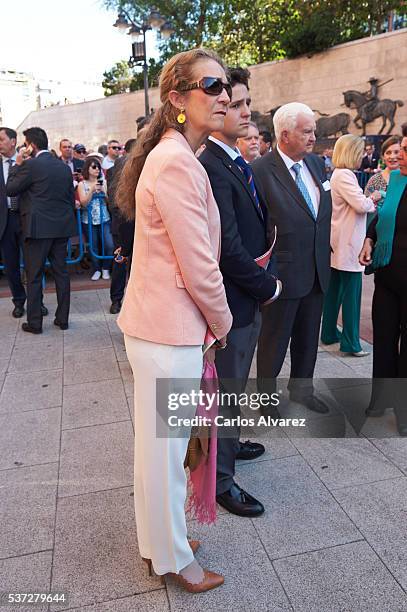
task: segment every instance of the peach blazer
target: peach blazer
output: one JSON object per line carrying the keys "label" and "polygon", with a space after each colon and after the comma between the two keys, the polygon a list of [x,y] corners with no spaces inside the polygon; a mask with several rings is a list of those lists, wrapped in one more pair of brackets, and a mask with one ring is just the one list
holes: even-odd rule
{"label": "peach blazer", "polygon": [[149,341],[171,345],[202,345],[208,325],[218,339],[222,337],[231,329],[232,317],[227,302],[221,274],[218,263],[220,255],[220,216],[206,172],[194,155],[187,141],[181,133],[171,128],[164,135],[159,143],[148,155],[136,189],[136,224],[131,273],[118,322],[119,327],[125,334]]}
{"label": "peach blazer", "polygon": [[350,170],[336,168],[333,173],[330,181],[332,200],[331,243],[332,250],[331,257],[331,267],[342,271],[361,272],[365,268],[359,264],[358,259],[366,234],[366,227],[367,213],[376,211],[373,200],[364,196],[363,191],[359,185],[355,174]]}

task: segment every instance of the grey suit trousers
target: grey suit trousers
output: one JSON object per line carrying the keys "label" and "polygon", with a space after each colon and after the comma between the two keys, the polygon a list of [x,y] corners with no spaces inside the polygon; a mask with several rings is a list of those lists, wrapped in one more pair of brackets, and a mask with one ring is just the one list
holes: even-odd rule
{"label": "grey suit trousers", "polygon": [[[232,328],[227,337],[227,348],[223,350],[218,350],[216,354],[216,367],[219,379],[221,392],[239,394],[244,392],[247,382],[253,357],[260,331],[261,323],[261,313],[257,310],[254,321],[250,325],[240,328]],[[236,455],[239,451],[239,446],[240,427],[227,428],[228,438],[222,438],[222,429],[218,428],[217,475],[217,484],[216,493],[219,495],[229,490],[234,481]],[[238,416],[240,412],[239,406],[232,405],[225,416]]]}

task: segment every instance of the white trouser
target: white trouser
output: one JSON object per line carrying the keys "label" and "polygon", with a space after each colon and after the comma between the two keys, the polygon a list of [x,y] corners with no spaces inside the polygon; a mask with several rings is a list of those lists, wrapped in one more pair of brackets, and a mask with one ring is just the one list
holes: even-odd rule
{"label": "white trouser", "polygon": [[[187,541],[187,530],[184,507],[187,493],[187,480],[183,464],[189,439],[185,437],[181,438],[156,438],[156,378],[191,379],[201,380],[203,358],[201,346],[173,346],[150,342],[125,335],[126,352],[134,375],[135,399],[134,403],[135,419],[134,495],[138,542],[141,556],[152,560],[155,572],[160,575],[170,572],[177,573],[193,561],[193,554]],[[193,416],[196,409],[191,405],[190,414],[183,412],[183,416]],[[178,381],[177,391],[190,392],[192,387],[181,389]]]}

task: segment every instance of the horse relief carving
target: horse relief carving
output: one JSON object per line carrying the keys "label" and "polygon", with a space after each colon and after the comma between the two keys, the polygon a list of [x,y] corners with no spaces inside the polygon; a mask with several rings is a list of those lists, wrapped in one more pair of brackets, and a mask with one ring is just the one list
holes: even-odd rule
{"label": "horse relief carving", "polygon": [[348,90],[343,93],[345,106],[351,109],[357,109],[357,114],[353,121],[355,125],[358,129],[362,129],[362,135],[366,135],[366,125],[381,117],[382,119],[382,125],[378,133],[382,134],[386,126],[387,121],[389,121],[389,126],[386,134],[390,134],[395,126],[394,118],[397,108],[404,105],[402,100],[378,99],[378,89],[393,79],[379,85],[379,80],[373,77],[369,79],[370,89],[368,92],[360,92],[356,90]]}

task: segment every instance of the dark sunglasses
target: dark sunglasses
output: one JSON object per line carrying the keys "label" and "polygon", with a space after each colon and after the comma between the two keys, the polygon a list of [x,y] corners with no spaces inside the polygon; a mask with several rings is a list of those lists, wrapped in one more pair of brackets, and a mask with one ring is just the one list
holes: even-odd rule
{"label": "dark sunglasses", "polygon": [[79,154],[86,154],[86,150],[77,150],[75,151]]}
{"label": "dark sunglasses", "polygon": [[111,146],[110,148],[114,150],[121,150],[122,147],[118,146]]}
{"label": "dark sunglasses", "polygon": [[91,165],[90,163],[90,167],[93,169],[96,169],[101,170],[101,167],[98,165],[94,163],[92,163]]}
{"label": "dark sunglasses", "polygon": [[199,81],[185,86],[178,91],[183,92],[189,91],[195,89],[202,89],[205,93],[209,95],[216,96],[220,95],[224,88],[230,100],[232,97],[232,85],[228,82],[223,82],[221,78],[209,77],[204,77]]}

